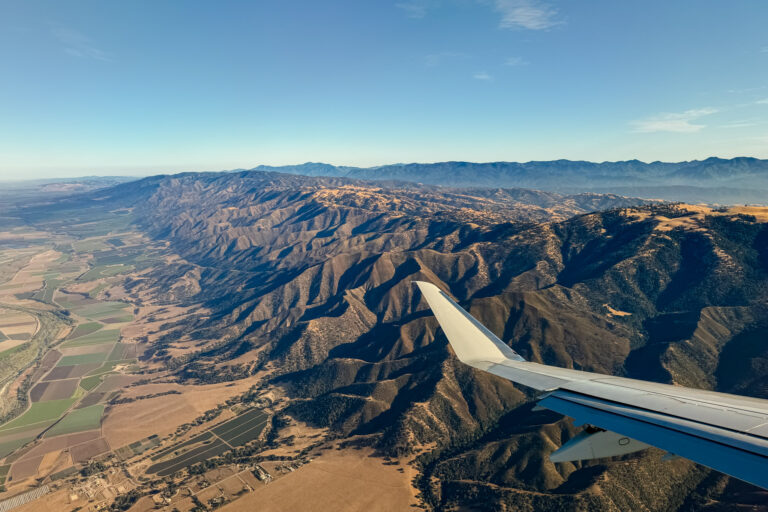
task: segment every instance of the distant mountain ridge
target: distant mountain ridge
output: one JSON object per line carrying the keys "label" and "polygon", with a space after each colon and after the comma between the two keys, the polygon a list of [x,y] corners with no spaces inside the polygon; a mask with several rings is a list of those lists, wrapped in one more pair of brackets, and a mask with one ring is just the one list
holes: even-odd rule
{"label": "distant mountain ridge", "polygon": [[473,163],[457,161],[434,163],[393,164],[366,168],[333,165],[322,163],[309,163],[285,166],[257,166],[254,170],[313,176],[344,177],[367,180],[398,180],[453,187],[518,187],[565,193],[596,192],[678,201],[734,204],[739,203],[768,204],[768,160],[746,157],[727,159],[712,157],[707,159],[673,163],[660,161],[647,163],[636,160],[597,163],[585,161],[558,160],[550,161]]}

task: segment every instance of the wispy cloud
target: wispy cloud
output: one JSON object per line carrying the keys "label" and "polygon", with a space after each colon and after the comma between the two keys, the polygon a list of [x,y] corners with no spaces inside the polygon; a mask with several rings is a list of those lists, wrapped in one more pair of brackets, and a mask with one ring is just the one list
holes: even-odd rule
{"label": "wispy cloud", "polygon": [[752,87],[736,89],[730,89],[726,92],[736,94],[741,94],[750,93],[758,91],[765,90],[767,86],[755,86],[757,87]]}
{"label": "wispy cloud", "polygon": [[768,98],[764,98],[766,99],[763,99],[756,101],[756,104],[768,104]]}
{"label": "wispy cloud", "polygon": [[532,30],[542,30],[550,28],[563,23],[564,22],[556,18],[559,11],[547,4],[538,0],[494,0],[494,9],[501,14],[500,26],[503,28],[520,28]]}
{"label": "wispy cloud", "polygon": [[511,67],[528,65],[529,63],[521,57],[508,57],[504,63],[505,66],[509,66]]}
{"label": "wispy cloud", "polygon": [[404,11],[409,18],[422,18],[426,15],[427,11],[427,6],[426,2],[417,0],[411,0],[413,1],[400,2],[396,3],[395,7]]}
{"label": "wispy cloud", "polygon": [[482,72],[477,72],[473,74],[473,78],[477,80],[486,81],[490,81],[492,80],[492,76],[488,73],[484,71],[480,71]]}
{"label": "wispy cloud", "polygon": [[427,66],[432,67],[438,66],[446,62],[461,59],[465,59],[471,56],[467,53],[461,52],[441,52],[439,53],[430,54],[425,57],[425,62]]}
{"label": "wispy cloud", "polygon": [[96,47],[91,39],[81,33],[74,30],[61,27],[57,27],[53,29],[53,34],[63,46],[64,52],[73,57],[91,59],[103,61],[111,61],[110,57],[107,53]]}
{"label": "wispy cloud", "polygon": [[727,128],[732,129],[750,127],[757,126],[759,123],[752,121],[744,120],[742,121],[736,121],[728,123],[722,125],[723,128]]}
{"label": "wispy cloud", "polygon": [[699,131],[706,127],[706,125],[694,123],[701,118],[718,112],[718,110],[713,108],[702,108],[689,110],[679,113],[666,113],[640,120],[632,121],[630,124],[634,127],[634,131],[641,133],[664,132],[687,133],[694,133]]}

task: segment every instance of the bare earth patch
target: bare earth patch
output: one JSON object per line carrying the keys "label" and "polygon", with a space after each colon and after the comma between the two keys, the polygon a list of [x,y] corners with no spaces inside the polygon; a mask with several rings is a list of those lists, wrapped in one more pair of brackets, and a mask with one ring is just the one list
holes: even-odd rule
{"label": "bare earth patch", "polygon": [[410,482],[411,476],[407,470],[401,473],[398,465],[386,465],[382,459],[371,456],[371,450],[334,450],[325,452],[307,465],[266,485],[255,487],[255,491],[220,509],[229,512],[260,510],[258,511],[291,512],[298,510],[322,512],[332,510],[337,512],[365,510],[369,512],[382,511],[409,510],[416,502]]}
{"label": "bare earth patch", "polygon": [[232,383],[226,383],[198,386],[171,384],[150,384],[128,388],[121,398],[132,398],[175,390],[181,393],[161,396],[118,405],[113,408],[104,421],[102,428],[104,435],[111,446],[119,447],[155,434],[162,436],[171,433],[182,423],[190,422],[207,410],[212,409],[229,398],[242,393],[248,389],[255,381],[250,378]]}

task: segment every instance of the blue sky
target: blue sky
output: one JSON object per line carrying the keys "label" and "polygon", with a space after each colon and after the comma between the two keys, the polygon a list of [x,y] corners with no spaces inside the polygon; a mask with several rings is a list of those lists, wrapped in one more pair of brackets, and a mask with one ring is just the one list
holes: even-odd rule
{"label": "blue sky", "polygon": [[768,157],[768,1],[708,0],[626,2],[614,0],[411,0],[117,1],[5,0],[0,7],[0,179],[101,174],[150,174],[188,170],[213,170],[315,161],[364,166],[398,162],[582,159],[598,161],[636,158],[647,161],[742,156]]}

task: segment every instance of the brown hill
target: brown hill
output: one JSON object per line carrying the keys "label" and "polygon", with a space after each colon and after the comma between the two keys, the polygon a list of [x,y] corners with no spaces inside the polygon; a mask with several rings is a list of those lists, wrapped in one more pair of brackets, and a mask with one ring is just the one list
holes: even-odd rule
{"label": "brown hill", "polygon": [[[457,364],[412,280],[428,280],[449,291],[479,319],[528,359],[562,366],[765,397],[768,279],[768,227],[763,209],[721,211],[677,205],[650,205],[626,209],[631,200],[609,196],[570,197],[516,190],[472,191],[399,184],[378,185],[333,178],[311,178],[264,173],[167,176],[115,187],[90,205],[96,211],[105,201],[133,208],[134,221],[153,237],[168,241],[184,261],[152,269],[127,286],[134,292],[151,290],[170,299],[203,304],[211,316],[187,318],[153,347],[153,359],[175,370],[179,379],[204,382],[236,379],[262,369],[293,398],[289,411],[303,421],[334,428],[340,435],[365,434],[379,451],[392,455],[420,453],[421,476],[417,482],[425,503],[433,508],[520,509],[682,510],[727,508],[766,498],[763,492],[685,461],[661,462],[658,450],[613,461],[553,465],[546,456],[578,429],[556,415],[532,412],[530,391]],[[599,206],[615,209],[590,214]]]}

